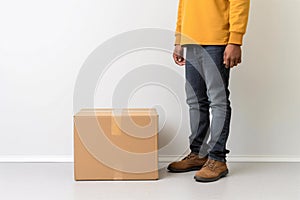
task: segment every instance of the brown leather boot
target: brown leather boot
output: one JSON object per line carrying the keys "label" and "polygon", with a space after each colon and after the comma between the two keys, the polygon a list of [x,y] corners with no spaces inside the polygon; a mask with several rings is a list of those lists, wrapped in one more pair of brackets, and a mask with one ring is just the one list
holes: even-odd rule
{"label": "brown leather boot", "polygon": [[225,162],[221,162],[216,160],[208,159],[207,161],[199,171],[197,172],[196,173],[194,177],[196,181],[205,182],[210,182],[215,181],[227,175],[229,171]]}
{"label": "brown leather boot", "polygon": [[199,170],[204,165],[208,158],[207,157],[201,158],[200,158],[198,154],[192,152],[189,154],[180,161],[176,161],[169,164],[167,168],[170,172],[186,172],[195,170]]}

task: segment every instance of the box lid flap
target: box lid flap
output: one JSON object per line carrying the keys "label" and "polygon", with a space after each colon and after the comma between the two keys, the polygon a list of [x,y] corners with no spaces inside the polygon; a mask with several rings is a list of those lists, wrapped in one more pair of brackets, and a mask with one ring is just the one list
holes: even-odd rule
{"label": "box lid flap", "polygon": [[137,115],[141,116],[145,116],[158,115],[158,114],[155,108],[84,108],[79,111],[79,112],[74,115],[77,116],[118,116],[123,115],[128,116],[137,116]]}

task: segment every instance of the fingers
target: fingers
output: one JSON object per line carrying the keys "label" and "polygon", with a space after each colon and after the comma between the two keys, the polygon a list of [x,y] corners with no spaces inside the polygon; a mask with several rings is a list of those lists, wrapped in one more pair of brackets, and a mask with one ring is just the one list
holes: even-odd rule
{"label": "fingers", "polygon": [[239,64],[243,61],[242,60],[240,57],[238,60],[238,64]]}
{"label": "fingers", "polygon": [[176,45],[173,53],[173,58],[176,64],[180,66],[186,65],[185,64],[185,60],[183,56],[183,50],[182,46],[178,45]]}
{"label": "fingers", "polygon": [[232,58],[230,61],[230,68],[235,67],[233,66],[237,66],[237,59],[236,58]]}
{"label": "fingers", "polygon": [[237,57],[239,58],[236,58],[232,60],[233,64],[232,67],[236,66],[241,63],[241,57]]}
{"label": "fingers", "polygon": [[228,57],[225,53],[224,56],[223,60],[224,60],[223,64],[225,64],[225,67],[228,68],[231,66],[231,62],[230,57]]}
{"label": "fingers", "polygon": [[232,67],[236,66],[241,63],[241,58],[237,58],[224,55],[224,60],[223,64],[225,64],[225,67],[227,68],[231,67],[229,68],[234,68]]}
{"label": "fingers", "polygon": [[225,49],[224,54],[223,61],[225,65],[226,68],[231,68],[238,65],[240,62],[241,64],[241,53],[242,55],[241,49],[239,45],[228,44]]}
{"label": "fingers", "polygon": [[178,57],[178,65],[182,66],[185,65],[185,59],[181,57]]}
{"label": "fingers", "polygon": [[175,53],[173,53],[173,58],[175,62],[177,65],[181,66],[185,65],[185,59],[181,56]]}

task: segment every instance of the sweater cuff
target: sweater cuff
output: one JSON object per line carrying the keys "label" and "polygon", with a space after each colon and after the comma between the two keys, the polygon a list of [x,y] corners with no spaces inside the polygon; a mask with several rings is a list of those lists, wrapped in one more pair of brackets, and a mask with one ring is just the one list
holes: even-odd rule
{"label": "sweater cuff", "polygon": [[231,44],[235,44],[242,45],[243,39],[243,35],[245,34],[241,33],[235,32],[230,32],[229,42],[227,43]]}

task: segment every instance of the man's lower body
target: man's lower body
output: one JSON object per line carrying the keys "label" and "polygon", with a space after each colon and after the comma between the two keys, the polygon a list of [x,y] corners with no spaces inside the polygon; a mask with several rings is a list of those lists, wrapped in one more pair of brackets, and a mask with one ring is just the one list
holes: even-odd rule
{"label": "man's lower body", "polygon": [[[169,165],[168,169],[171,171],[189,171],[199,169],[194,178],[198,181],[215,181],[229,173],[226,164],[226,155],[230,151],[225,148],[229,134],[231,114],[231,109],[229,97],[230,93],[229,88],[229,80],[230,68],[226,68],[223,62],[223,56],[226,45],[202,45],[190,44],[186,46],[186,54],[185,75],[186,81],[185,85],[186,95],[186,101],[189,107],[189,114],[191,134],[189,137],[189,145],[191,153],[181,161]],[[212,120],[210,123],[210,110],[211,108]]]}

